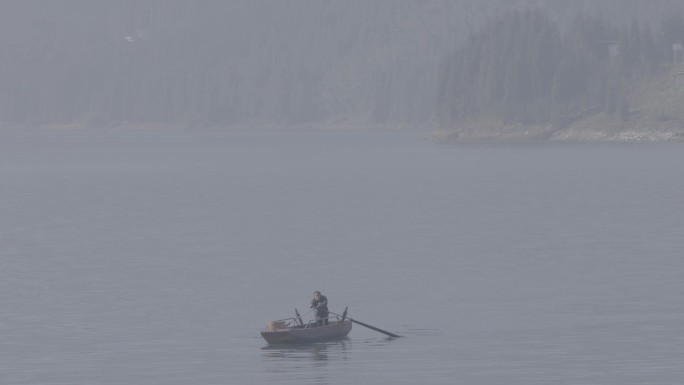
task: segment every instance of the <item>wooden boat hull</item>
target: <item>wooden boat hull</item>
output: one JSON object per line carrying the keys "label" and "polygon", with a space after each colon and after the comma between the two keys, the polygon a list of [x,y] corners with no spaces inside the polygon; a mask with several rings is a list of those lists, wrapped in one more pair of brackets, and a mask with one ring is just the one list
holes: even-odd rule
{"label": "wooden boat hull", "polygon": [[351,330],[353,324],[348,319],[342,322],[332,321],[327,325],[320,327],[295,327],[269,331],[262,331],[260,335],[270,344],[289,344],[321,342],[326,341],[341,339],[347,336]]}

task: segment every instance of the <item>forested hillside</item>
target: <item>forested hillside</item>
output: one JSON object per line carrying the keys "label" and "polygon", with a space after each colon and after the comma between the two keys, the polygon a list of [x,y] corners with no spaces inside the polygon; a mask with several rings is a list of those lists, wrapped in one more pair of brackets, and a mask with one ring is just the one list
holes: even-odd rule
{"label": "forested hillside", "polygon": [[[679,0],[580,0],[576,1],[552,0],[342,0],[238,0],[234,1],[134,0],[117,1],[79,0],[7,0],[0,14],[0,126],[19,128],[50,127],[113,127],[131,125],[158,125],[183,128],[326,126],[355,127],[428,127],[436,123],[446,128],[468,119],[497,117],[507,122],[561,122],[592,108],[602,108],[618,116],[623,113],[625,90],[620,78],[604,79],[613,64],[606,56],[606,42],[639,36],[639,59],[624,57],[619,76],[654,76],[666,59],[666,42],[661,28],[665,16],[679,14],[684,6]],[[479,68],[472,78],[459,71],[475,66]],[[573,78],[588,75],[578,84]]]}
{"label": "forested hillside", "polygon": [[[634,92],[640,84],[672,70],[674,59],[682,63],[681,54],[673,51],[673,45],[684,41],[684,20],[681,14],[667,15],[654,33],[649,25],[635,20],[623,27],[613,27],[604,19],[592,16],[577,16],[565,30],[560,29],[545,12],[536,8],[523,11],[512,11],[498,18],[470,37],[445,63],[438,84],[438,119],[446,126],[487,122],[504,127],[517,126],[526,129],[537,124],[562,128],[575,120],[602,113],[622,123],[632,119]],[[666,119],[675,117],[661,116]]]}

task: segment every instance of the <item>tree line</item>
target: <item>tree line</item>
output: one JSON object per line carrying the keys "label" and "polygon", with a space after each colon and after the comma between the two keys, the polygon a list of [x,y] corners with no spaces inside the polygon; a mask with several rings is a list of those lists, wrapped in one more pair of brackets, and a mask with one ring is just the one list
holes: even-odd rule
{"label": "tree line", "polygon": [[532,8],[522,11],[509,11],[470,36],[455,52],[445,60],[440,71],[437,88],[436,117],[438,124],[447,127],[463,123],[487,120],[497,121],[504,125],[551,125],[561,127],[583,116],[603,112],[619,120],[629,120],[630,106],[630,92],[641,81],[665,71],[674,60],[673,44],[684,42],[684,20],[681,14],[669,14],[656,29],[645,23],[634,20],[628,26],[616,27],[600,17],[579,15],[563,30],[542,10]]}
{"label": "tree line", "polygon": [[[87,127],[152,124],[194,128],[262,125],[272,127],[311,125],[426,127],[435,122],[448,126],[469,120],[498,119],[507,123],[562,123],[599,108],[618,118],[628,115],[630,99],[625,96],[638,80],[658,73],[671,58],[671,43],[682,39],[682,16],[671,16],[660,23],[657,15],[684,9],[680,0],[546,0],[372,0],[247,0],[190,2],[183,0],[122,0],[114,2],[85,0],[42,1],[38,0],[5,0],[0,15],[0,127],[82,126]],[[585,16],[573,18],[576,13],[597,14],[611,11],[609,20]],[[610,25],[634,17],[640,20],[620,29]],[[528,4],[538,4],[544,10],[529,8]]]}

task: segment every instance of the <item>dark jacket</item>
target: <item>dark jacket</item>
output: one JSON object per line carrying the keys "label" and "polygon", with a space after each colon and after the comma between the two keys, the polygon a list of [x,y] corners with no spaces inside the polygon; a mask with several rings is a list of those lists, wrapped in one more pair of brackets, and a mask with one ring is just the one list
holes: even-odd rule
{"label": "dark jacket", "polygon": [[319,299],[318,301],[314,298],[311,303],[311,307],[316,309],[316,314],[317,318],[326,318],[328,315],[329,311],[327,305],[328,304],[327,297],[321,294]]}

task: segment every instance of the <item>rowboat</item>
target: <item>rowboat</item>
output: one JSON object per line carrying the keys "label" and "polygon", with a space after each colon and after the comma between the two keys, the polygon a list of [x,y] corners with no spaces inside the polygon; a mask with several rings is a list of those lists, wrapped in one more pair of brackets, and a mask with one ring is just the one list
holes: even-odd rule
{"label": "rowboat", "polygon": [[318,322],[314,320],[304,323],[296,310],[295,310],[297,317],[269,322],[266,330],[261,332],[261,336],[270,344],[295,344],[320,342],[343,339],[348,335],[352,328],[352,321],[343,316],[329,319],[327,325],[319,326]]}
{"label": "rowboat", "polygon": [[342,339],[348,335],[352,328],[352,322],[394,338],[399,338],[399,335],[389,332],[347,316],[347,309],[346,307],[342,315],[330,312],[330,314],[336,316],[335,320],[330,317],[325,325],[320,326],[316,320],[312,320],[305,324],[296,308],[295,311],[295,317],[269,322],[266,330],[261,332],[261,336],[270,344],[302,344],[320,342]]}
{"label": "rowboat", "polygon": [[328,325],[322,326],[310,326],[313,325],[318,325],[314,322],[303,326],[297,325],[290,325],[279,329],[262,331],[261,335],[269,344],[306,343],[321,342],[341,339],[346,337],[352,329],[352,323],[348,320],[343,321],[330,321]]}

